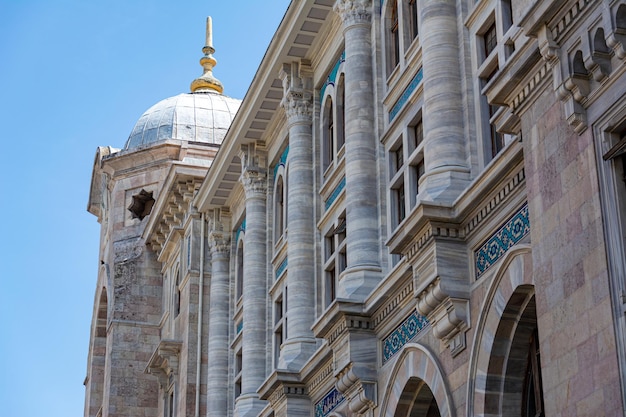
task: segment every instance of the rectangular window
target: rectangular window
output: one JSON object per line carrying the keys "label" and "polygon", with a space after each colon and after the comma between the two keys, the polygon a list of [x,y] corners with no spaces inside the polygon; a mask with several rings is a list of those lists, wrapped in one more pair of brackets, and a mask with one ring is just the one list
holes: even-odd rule
{"label": "rectangular window", "polygon": [[483,36],[483,42],[485,54],[486,59],[497,46],[497,35],[495,21],[486,31]]}
{"label": "rectangular window", "polygon": [[411,39],[415,39],[418,35],[418,15],[417,0],[409,0],[408,4],[409,18],[409,33]]}
{"label": "rectangular window", "polygon": [[390,27],[391,47],[391,71],[399,64],[400,53],[399,36],[399,31],[398,12],[396,0],[393,0],[393,3],[391,13],[391,23]]}

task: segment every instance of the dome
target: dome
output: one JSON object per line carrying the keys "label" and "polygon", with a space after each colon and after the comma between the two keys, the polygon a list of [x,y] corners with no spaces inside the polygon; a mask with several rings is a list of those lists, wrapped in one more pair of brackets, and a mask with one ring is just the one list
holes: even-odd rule
{"label": "dome", "polygon": [[141,116],[135,125],[123,149],[133,149],[149,145],[163,140],[172,139],[217,144],[221,144],[240,105],[241,101],[215,92],[207,92],[184,93],[161,101],[150,108]]}

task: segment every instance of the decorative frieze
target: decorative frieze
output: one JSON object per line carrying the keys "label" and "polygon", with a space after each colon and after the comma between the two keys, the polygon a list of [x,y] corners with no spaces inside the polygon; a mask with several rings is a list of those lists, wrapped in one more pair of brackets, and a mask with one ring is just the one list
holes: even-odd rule
{"label": "decorative frieze", "polygon": [[476,278],[478,278],[483,274],[494,264],[512,247],[523,239],[530,231],[530,225],[528,208],[528,204],[526,203],[492,235],[488,239],[481,247],[474,252],[475,260],[475,268]]}
{"label": "decorative frieze", "polygon": [[345,177],[344,177],[335,188],[325,202],[325,209],[328,210],[332,205],[343,190],[344,190],[346,182]]}
{"label": "decorative frieze", "polygon": [[420,332],[427,327],[429,323],[427,318],[413,311],[409,317],[405,320],[389,335],[383,340],[382,362],[385,363],[398,352],[406,344],[415,339]]}
{"label": "decorative frieze", "polygon": [[322,399],[315,404],[315,417],[326,417],[341,404],[342,404],[345,398],[341,392],[334,386]]}
{"label": "decorative frieze", "polygon": [[421,67],[417,73],[395,103],[390,109],[388,117],[388,121],[391,122],[405,105],[410,97],[420,84],[423,78],[423,71]]}
{"label": "decorative frieze", "polygon": [[287,269],[288,265],[288,257],[285,257],[285,258],[279,265],[276,269],[275,274],[275,278],[278,279],[284,272]]}

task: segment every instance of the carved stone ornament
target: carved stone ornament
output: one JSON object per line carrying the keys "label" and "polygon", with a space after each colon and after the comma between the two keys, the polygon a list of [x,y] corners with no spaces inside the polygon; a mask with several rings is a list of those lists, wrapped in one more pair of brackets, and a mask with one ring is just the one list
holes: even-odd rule
{"label": "carved stone ornament", "polygon": [[301,63],[295,62],[292,64],[284,64],[279,73],[279,77],[282,81],[283,89],[283,98],[280,105],[285,109],[289,124],[295,124],[300,123],[307,124],[311,124],[313,111],[312,107],[313,97],[311,86],[312,82],[311,73],[307,61]]}
{"label": "carved stone ornament", "polygon": [[335,12],[338,13],[344,23],[344,27],[348,27],[357,24],[370,23],[372,15],[371,10],[372,5],[371,0],[337,0],[334,7]]}
{"label": "carved stone ornament", "polygon": [[220,231],[213,231],[209,233],[208,239],[212,256],[227,257],[230,251],[230,240],[229,236]]}
{"label": "carved stone ornament", "polygon": [[245,192],[246,198],[258,198],[260,197],[265,198],[266,193],[267,189],[267,178],[264,170],[260,169],[255,169],[254,167],[250,167],[243,170],[240,179],[242,183]]}
{"label": "carved stone ornament", "polygon": [[435,336],[443,341],[445,345],[449,348],[453,356],[455,356],[466,348],[466,338],[465,333],[468,328],[468,315],[469,305],[468,300],[460,298],[453,298],[446,294],[441,287],[441,281],[438,277],[434,282],[427,286],[417,297],[417,309],[419,313],[427,317]]}

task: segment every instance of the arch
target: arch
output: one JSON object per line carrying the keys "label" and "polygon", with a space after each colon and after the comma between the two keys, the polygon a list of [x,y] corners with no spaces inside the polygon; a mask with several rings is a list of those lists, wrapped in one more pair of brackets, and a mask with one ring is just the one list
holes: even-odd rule
{"label": "arch", "polygon": [[[531,330],[524,322],[532,317],[536,321],[534,306],[534,283],[532,275],[532,261],[530,245],[519,244],[505,255],[502,262],[496,271],[486,295],[476,327],[476,334],[470,356],[467,399],[467,415],[480,416],[488,415],[493,412],[494,408],[505,409],[521,406],[521,401],[508,394],[521,382],[517,379],[520,363],[526,360],[526,351],[515,352],[511,347],[518,346]],[[501,358],[505,353],[506,359]],[[495,413],[506,412],[502,410]]]}
{"label": "arch", "polygon": [[108,311],[108,299],[106,287],[101,287],[98,302],[95,308],[92,338],[90,353],[89,382],[88,400],[86,405],[89,409],[89,415],[96,415],[98,411],[103,405],[104,395],[105,373],[107,350],[106,351],[107,337]]}
{"label": "arch", "polygon": [[626,5],[624,4],[623,4],[619,6],[617,10],[615,20],[616,18],[616,28],[626,30]]}
{"label": "arch", "polygon": [[434,355],[423,346],[415,343],[409,343],[403,347],[395,363],[389,378],[385,386],[387,387],[381,403],[381,417],[390,417],[395,416],[397,411],[402,412],[406,405],[407,394],[416,389],[423,394],[428,392],[420,389],[420,384],[427,386],[437,405],[440,417],[454,417],[455,413],[448,388],[445,383],[441,369]]}
{"label": "arch", "polygon": [[577,50],[572,59],[572,72],[576,75],[585,77],[588,76],[588,72],[584,64],[583,56],[582,51],[578,50]]}
{"label": "arch", "polygon": [[603,28],[598,28],[595,33],[593,39],[593,53],[603,53],[607,54],[611,52],[607,45],[606,42],[604,30]]}

